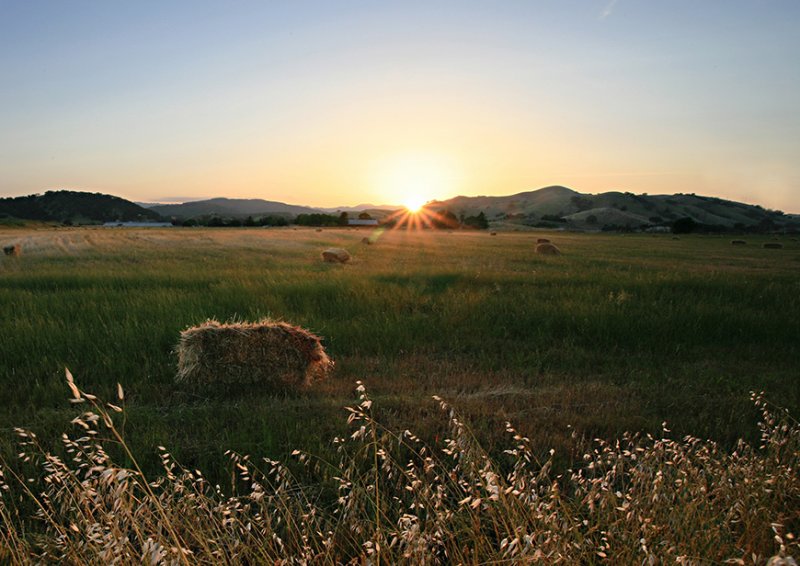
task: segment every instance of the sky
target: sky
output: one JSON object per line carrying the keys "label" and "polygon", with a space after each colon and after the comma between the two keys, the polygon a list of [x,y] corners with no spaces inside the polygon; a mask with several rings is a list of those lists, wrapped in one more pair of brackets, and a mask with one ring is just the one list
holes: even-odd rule
{"label": "sky", "polygon": [[720,0],[653,2],[642,0],[413,1],[212,1],[0,0],[0,196],[15,196],[62,188],[108,193],[143,202],[173,202],[210,197],[259,198],[315,206],[392,204],[465,195],[508,195],[558,183],[588,194],[615,190],[654,194],[683,192],[717,196],[800,214],[800,3],[796,0]]}

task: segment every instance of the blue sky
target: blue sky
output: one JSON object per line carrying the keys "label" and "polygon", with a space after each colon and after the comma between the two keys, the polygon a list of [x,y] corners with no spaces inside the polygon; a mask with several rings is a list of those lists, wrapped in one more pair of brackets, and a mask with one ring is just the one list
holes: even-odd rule
{"label": "blue sky", "polygon": [[272,199],[314,205],[401,201],[409,192],[433,199],[461,194],[508,194],[559,183],[584,192],[619,190],[650,193],[697,192],[800,213],[800,1],[686,1],[368,2],[39,1],[0,2],[0,195],[19,195],[61,187],[106,192],[142,201],[219,196]]}

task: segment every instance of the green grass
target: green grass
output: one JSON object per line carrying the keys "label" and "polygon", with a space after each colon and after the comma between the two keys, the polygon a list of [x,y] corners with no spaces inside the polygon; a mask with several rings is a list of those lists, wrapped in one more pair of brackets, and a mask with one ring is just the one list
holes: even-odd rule
{"label": "green grass", "polygon": [[[198,467],[212,478],[226,477],[225,449],[280,459],[296,448],[325,453],[331,436],[344,430],[341,408],[353,401],[355,380],[364,380],[381,408],[381,420],[433,439],[444,432],[430,396],[438,393],[458,407],[490,450],[499,445],[505,419],[513,422],[541,450],[567,448],[569,435],[612,437],[626,430],[656,431],[667,420],[675,432],[711,437],[729,445],[741,436],[752,438],[756,416],[748,400],[749,390],[765,390],[766,396],[797,414],[800,407],[800,346],[800,244],[784,237],[784,250],[762,250],[763,239],[749,237],[747,246],[731,247],[729,238],[686,236],[674,241],[670,236],[554,234],[553,239],[565,253],[558,258],[533,255],[536,233],[385,233],[373,247],[359,243],[366,232],[339,230],[127,230],[75,229],[67,230],[0,230],[0,242],[22,241],[24,256],[0,259],[0,419],[2,455],[14,454],[10,427],[25,426],[54,441],[77,411],[66,402],[65,365],[84,389],[112,399],[118,381],[125,387],[127,407],[125,434],[148,470],[158,466],[155,445],[165,445],[185,466]],[[272,316],[305,326],[324,337],[324,345],[337,364],[332,379],[308,391],[286,396],[258,389],[190,391],[173,383],[177,360],[173,353],[180,330],[209,318],[249,320]],[[322,264],[318,253],[330,244],[349,248],[355,259],[346,266]]]}

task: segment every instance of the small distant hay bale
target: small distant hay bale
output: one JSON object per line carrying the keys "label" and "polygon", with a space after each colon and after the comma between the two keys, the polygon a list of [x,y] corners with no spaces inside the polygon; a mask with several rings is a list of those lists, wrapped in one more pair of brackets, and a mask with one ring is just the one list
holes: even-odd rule
{"label": "small distant hay bale", "polygon": [[548,239],[546,238],[538,238],[537,240],[537,244],[547,244],[552,242]]}
{"label": "small distant hay bale", "polygon": [[285,323],[264,319],[255,323],[222,323],[212,320],[182,331],[177,349],[178,357],[178,370],[175,382],[194,385],[231,384],[254,384],[276,386],[305,387],[316,381],[325,379],[334,366],[321,344],[319,337],[302,328]]}
{"label": "small distant hay bale", "polygon": [[14,244],[12,245],[3,247],[3,251],[5,255],[9,256],[18,257],[22,255],[22,249],[20,244]]}
{"label": "small distant hay bale", "polygon": [[351,257],[349,253],[345,250],[341,248],[330,248],[322,251],[322,258],[325,262],[336,263],[345,263],[349,261]]}
{"label": "small distant hay bale", "polygon": [[496,236],[497,234],[497,232],[491,232],[490,236],[491,235],[492,236]]}
{"label": "small distant hay bale", "polygon": [[768,242],[763,244],[763,248],[768,249],[782,249],[783,247],[784,246],[780,243],[774,242]]}
{"label": "small distant hay bale", "polygon": [[318,232],[322,232],[322,228],[316,228],[316,230],[314,231]]}
{"label": "small distant hay bale", "polygon": [[552,243],[546,242],[537,244],[535,251],[537,254],[550,255],[560,255],[561,253],[560,249]]}
{"label": "small distant hay bale", "polygon": [[371,245],[373,242],[368,237],[364,237],[363,239],[362,237],[361,243],[367,245]]}
{"label": "small distant hay bale", "polygon": [[745,245],[748,243],[744,240],[732,240],[731,243],[731,245]]}

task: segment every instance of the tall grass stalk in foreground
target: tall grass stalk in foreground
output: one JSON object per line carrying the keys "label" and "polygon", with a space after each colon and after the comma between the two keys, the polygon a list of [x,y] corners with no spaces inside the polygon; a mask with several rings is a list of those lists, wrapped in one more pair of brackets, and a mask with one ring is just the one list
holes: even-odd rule
{"label": "tall grass stalk in foreground", "polygon": [[[445,564],[525,563],[692,564],[709,563],[795,565],[800,549],[794,534],[800,526],[800,425],[784,411],[774,409],[758,394],[751,398],[760,412],[761,445],[738,444],[733,451],[723,451],[715,443],[688,436],[676,441],[664,426],[662,439],[628,433],[614,442],[595,441],[577,466],[560,475],[552,470],[552,453],[541,462],[530,440],[507,424],[510,446],[501,459],[489,457],[448,402],[436,398],[449,423],[450,434],[440,445],[428,446],[409,431],[390,431],[373,418],[372,401],[361,383],[357,384],[358,404],[347,409],[352,435],[334,439],[339,462],[327,462],[296,450],[294,455],[302,465],[296,477],[285,464],[267,459],[258,462],[231,452],[231,491],[209,484],[199,470],[184,469],[160,446],[163,473],[154,479],[143,476],[111,416],[125,411],[81,390],[69,379],[74,402],[87,404],[87,411],[73,420],[81,434],[62,437],[66,459],[44,450],[33,432],[18,429],[19,462],[3,462],[0,471],[0,561],[12,563],[58,562],[76,564],[309,564],[372,563]],[[120,466],[109,454],[122,451],[134,465]]]}

